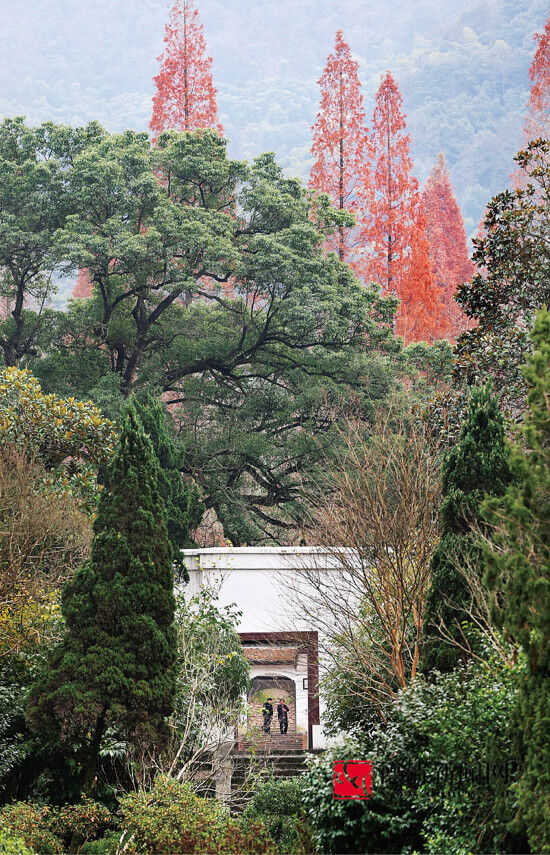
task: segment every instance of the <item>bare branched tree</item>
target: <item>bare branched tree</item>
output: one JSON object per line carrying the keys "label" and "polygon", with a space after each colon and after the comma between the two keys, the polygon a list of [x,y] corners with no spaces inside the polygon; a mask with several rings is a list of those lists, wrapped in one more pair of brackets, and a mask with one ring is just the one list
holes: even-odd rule
{"label": "bare branched tree", "polygon": [[388,413],[371,428],[359,422],[348,421],[342,433],[344,451],[334,467],[329,471],[324,494],[312,523],[310,539],[320,547],[318,562],[309,560],[296,574],[291,596],[302,611],[320,628],[325,659],[344,667],[347,688],[374,706],[382,717],[387,704],[397,692],[413,683],[417,674],[421,646],[425,601],[430,578],[430,561],[438,540],[439,467],[436,454],[419,426]]}
{"label": "bare branched tree", "polygon": [[[509,642],[502,631],[494,622],[494,612],[499,606],[499,593],[488,588],[483,579],[484,573],[483,552],[485,547],[496,551],[492,537],[497,527],[473,522],[471,528],[471,539],[467,548],[457,549],[453,555],[448,554],[447,559],[463,577],[469,594],[469,602],[460,607],[453,601],[453,607],[462,617],[451,627],[446,626],[440,615],[438,622],[434,622],[434,627],[444,641],[462,651],[468,659],[473,659],[490,668],[495,661],[510,665],[517,660],[517,646]],[[471,544],[475,544],[474,550]]]}

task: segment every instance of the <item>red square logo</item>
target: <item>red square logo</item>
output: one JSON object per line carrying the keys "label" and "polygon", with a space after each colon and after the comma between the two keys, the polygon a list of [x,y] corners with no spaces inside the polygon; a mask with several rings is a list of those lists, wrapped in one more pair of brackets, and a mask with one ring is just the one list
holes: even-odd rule
{"label": "red square logo", "polygon": [[368,761],[351,761],[347,762],[333,762],[333,797],[336,799],[360,799],[364,800],[370,798],[372,794],[372,764]]}

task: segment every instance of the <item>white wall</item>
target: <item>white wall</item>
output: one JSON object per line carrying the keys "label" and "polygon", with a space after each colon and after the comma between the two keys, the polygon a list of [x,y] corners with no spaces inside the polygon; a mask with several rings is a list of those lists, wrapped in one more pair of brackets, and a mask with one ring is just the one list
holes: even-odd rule
{"label": "white wall", "polygon": [[205,586],[219,591],[219,602],[221,606],[236,604],[242,614],[238,632],[287,631],[305,631],[318,629],[314,622],[303,618],[294,594],[298,584],[296,570],[304,566],[322,567],[324,573],[341,574],[341,569],[330,565],[335,563],[321,549],[314,547],[227,547],[183,551],[184,559],[191,579],[186,589],[191,596]]}
{"label": "white wall", "polygon": [[[338,574],[343,575],[333,559],[320,548],[312,547],[227,547],[206,549],[182,550],[190,578],[185,590],[189,597],[206,587],[217,592],[220,606],[236,605],[241,614],[238,632],[280,632],[303,631],[320,631],[314,620],[305,618],[300,607],[300,598],[295,594],[300,582],[296,571],[307,566],[330,576],[325,577],[333,589],[338,590]],[[287,665],[252,665],[251,676],[261,675],[288,676],[296,682],[296,704],[297,730],[307,733],[307,689],[303,690],[303,677],[307,677],[306,657],[300,655],[296,671]],[[314,726],[314,748],[324,747],[325,739],[322,733],[323,715],[326,707],[321,691],[320,702],[321,726]],[[322,672],[322,653],[320,664]]]}

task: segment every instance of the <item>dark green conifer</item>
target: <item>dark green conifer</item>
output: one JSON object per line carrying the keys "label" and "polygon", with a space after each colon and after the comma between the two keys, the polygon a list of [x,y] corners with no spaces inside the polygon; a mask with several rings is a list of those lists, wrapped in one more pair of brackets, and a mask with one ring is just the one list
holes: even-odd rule
{"label": "dark green conifer", "polygon": [[465,654],[443,636],[449,635],[458,643],[464,643],[463,624],[467,622],[471,593],[459,563],[465,563],[482,578],[485,571],[483,553],[471,531],[481,523],[480,507],[487,494],[502,496],[511,479],[505,444],[504,423],[495,400],[488,387],[473,390],[457,444],[448,453],[442,465],[441,539],[432,561],[432,578],[427,600],[425,620],[425,639],[422,668],[425,673],[435,669],[445,673],[453,670]]}
{"label": "dark green conifer", "polygon": [[151,440],[159,465],[159,491],[165,504],[168,535],[172,546],[174,563],[181,577],[187,578],[181,559],[181,549],[194,546],[190,533],[200,524],[204,509],[204,505],[200,499],[198,487],[195,482],[185,482],[181,474],[184,464],[185,453],[177,446],[176,436],[171,435],[162,403],[158,399],[148,395],[144,402],[135,402],[137,413],[146,433]]}
{"label": "dark green conifer", "polygon": [[491,545],[487,552],[487,582],[497,593],[494,617],[507,634],[524,649],[527,659],[527,670],[520,688],[516,718],[522,773],[516,792],[520,818],[526,826],[531,852],[550,852],[550,313],[545,310],[538,314],[532,335],[534,351],[523,371],[529,390],[523,429],[525,447],[512,449],[510,461],[515,480],[508,488],[503,498],[487,501],[481,509],[491,526]]}
{"label": "dark green conifer", "polygon": [[62,610],[65,621],[65,636],[56,649],[44,675],[33,688],[28,713],[31,724],[37,729],[81,747],[83,767],[83,791],[88,794],[93,787],[102,737],[109,726],[135,744],[155,742],[163,732],[165,719],[172,712],[175,692],[175,644],[172,552],[166,529],[164,506],[158,490],[158,467],[150,440],[146,436],[134,408],[130,404],[110,473],[109,484],[102,492],[95,522],[91,558],[78,571],[63,591]]}

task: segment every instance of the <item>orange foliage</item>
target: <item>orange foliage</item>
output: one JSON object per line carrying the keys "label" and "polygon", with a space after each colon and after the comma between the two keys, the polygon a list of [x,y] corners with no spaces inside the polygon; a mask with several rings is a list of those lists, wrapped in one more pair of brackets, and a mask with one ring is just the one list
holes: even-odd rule
{"label": "orange foliage", "polygon": [[360,84],[358,76],[358,63],[352,59],[350,48],[344,39],[342,31],[338,30],[336,34],[334,52],[328,56],[325,68],[318,82],[321,89],[320,106],[313,129],[313,140],[311,153],[315,159],[310,176],[310,187],[328,194],[334,206],[354,214],[357,225],[353,228],[341,228],[336,235],[327,240],[325,246],[328,251],[336,251],[341,261],[349,263],[357,275],[364,278],[367,268],[366,259],[361,251],[362,241],[361,233],[364,214],[361,201],[366,169],[367,137]]}
{"label": "orange foliage", "polygon": [[458,285],[471,279],[475,271],[474,266],[468,255],[467,238],[462,215],[451,185],[444,157],[440,154],[422,193],[422,204],[430,250],[432,272],[435,283],[440,290],[444,314],[444,323],[441,329],[441,336],[453,340],[464,330],[468,328],[468,320],[455,300],[455,294]]}
{"label": "orange foliage", "polygon": [[[526,148],[530,140],[541,138],[550,139],[550,16],[549,14],[543,33],[534,35],[537,48],[529,70],[529,76],[532,84],[529,97],[525,122],[523,148]],[[527,174],[517,165],[510,175],[514,189],[525,189],[527,182]]]}
{"label": "orange foliage", "polygon": [[535,34],[535,40],[537,44],[537,49],[529,70],[529,74],[532,84],[529,101],[529,114],[526,124],[526,138],[531,139],[541,137],[550,138],[550,15],[548,16],[543,34]]}
{"label": "orange foliage", "polygon": [[154,140],[164,131],[173,130],[182,131],[213,128],[223,134],[223,128],[219,121],[216,94],[211,72],[212,60],[207,54],[203,28],[198,11],[192,0],[176,0],[165,28],[164,53],[159,57],[160,71],[154,78],[156,90],[153,100],[153,112],[150,125]]}
{"label": "orange foliage", "polygon": [[430,247],[426,231],[426,222],[422,210],[418,207],[415,225],[411,239],[410,256],[406,271],[403,277],[399,296],[401,301],[396,318],[395,332],[404,337],[406,345],[419,341],[425,341],[429,343],[445,337],[445,314],[440,291],[435,282],[430,261]]}

